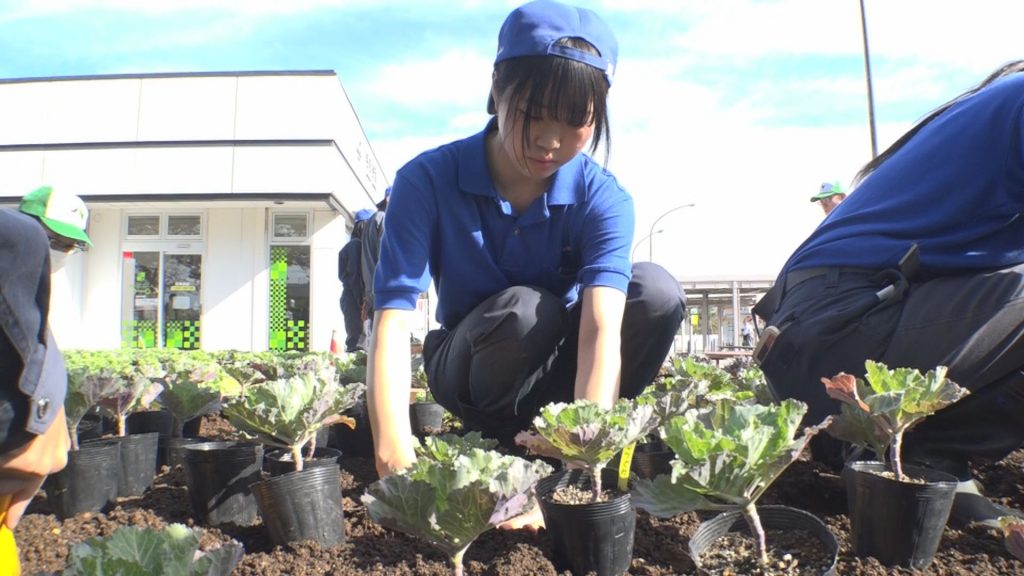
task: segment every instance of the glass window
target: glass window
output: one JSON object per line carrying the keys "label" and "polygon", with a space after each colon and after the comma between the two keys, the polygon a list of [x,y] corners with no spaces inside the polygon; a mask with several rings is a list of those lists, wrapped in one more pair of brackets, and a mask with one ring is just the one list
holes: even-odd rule
{"label": "glass window", "polygon": [[198,215],[168,215],[168,236],[179,237],[201,237],[201,217]]}
{"label": "glass window", "polygon": [[155,215],[128,215],[127,236],[160,236],[160,217]]}
{"label": "glass window", "polygon": [[276,239],[305,239],[308,235],[308,215],[304,214],[274,214],[273,219],[273,237]]}

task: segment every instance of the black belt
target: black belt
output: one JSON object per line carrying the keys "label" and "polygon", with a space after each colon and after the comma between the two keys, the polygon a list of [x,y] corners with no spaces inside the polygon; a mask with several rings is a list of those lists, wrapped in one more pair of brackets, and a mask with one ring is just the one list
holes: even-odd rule
{"label": "black belt", "polygon": [[845,267],[814,267],[794,270],[787,273],[784,280],[784,290],[790,289],[798,284],[810,279],[822,276],[826,276],[830,273],[841,274],[855,274],[869,276],[877,274],[880,271],[876,269]]}

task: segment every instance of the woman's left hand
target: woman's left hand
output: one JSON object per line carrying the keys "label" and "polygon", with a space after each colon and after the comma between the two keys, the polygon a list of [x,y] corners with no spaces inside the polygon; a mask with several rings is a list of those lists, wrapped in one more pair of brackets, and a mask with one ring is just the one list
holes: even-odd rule
{"label": "woman's left hand", "polygon": [[540,529],[545,527],[543,515],[538,504],[535,504],[533,508],[525,513],[510,519],[497,525],[497,528],[508,530],[525,529],[531,532],[535,533]]}

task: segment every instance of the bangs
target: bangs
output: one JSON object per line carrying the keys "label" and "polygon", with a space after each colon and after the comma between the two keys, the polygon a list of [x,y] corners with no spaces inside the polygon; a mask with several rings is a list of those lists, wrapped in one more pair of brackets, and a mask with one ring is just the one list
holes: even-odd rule
{"label": "bangs", "polygon": [[[528,119],[545,118],[562,122],[577,129],[593,123],[594,131],[590,149],[592,153],[596,151],[601,141],[605,141],[606,153],[608,146],[608,126],[606,102],[608,87],[608,82],[603,72],[587,64],[560,57],[543,56],[515,58],[501,62],[496,67],[496,87],[501,91],[509,90],[510,101],[517,103],[509,112],[523,111]],[[530,122],[524,122],[524,139],[528,138]]]}
{"label": "bangs", "polygon": [[531,70],[525,74],[511,74],[519,77],[519,81],[512,84],[512,101],[521,103],[519,107],[531,117],[546,117],[578,128],[590,125],[599,114],[596,103],[603,102],[607,89],[602,90],[606,84],[603,73],[588,65],[564,58],[554,57],[540,58],[539,66],[529,66],[529,62],[515,62]]}

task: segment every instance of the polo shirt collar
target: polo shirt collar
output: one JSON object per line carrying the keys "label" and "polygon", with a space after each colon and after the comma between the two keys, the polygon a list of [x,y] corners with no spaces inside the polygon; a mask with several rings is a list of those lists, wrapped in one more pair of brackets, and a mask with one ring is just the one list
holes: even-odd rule
{"label": "polo shirt collar", "polygon": [[[458,153],[459,187],[463,192],[489,197],[498,198],[498,194],[489,173],[486,155],[486,135],[492,130],[496,130],[496,119],[492,117],[482,131],[464,140]],[[586,201],[587,197],[586,187],[578,185],[584,178],[584,154],[576,154],[572,160],[557,171],[551,185],[546,194],[546,202],[548,206],[559,205],[570,205]]]}

